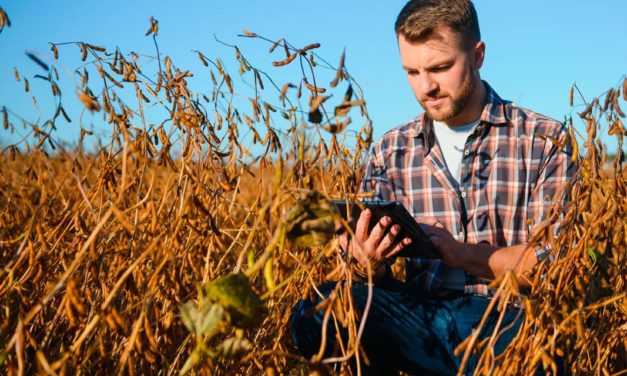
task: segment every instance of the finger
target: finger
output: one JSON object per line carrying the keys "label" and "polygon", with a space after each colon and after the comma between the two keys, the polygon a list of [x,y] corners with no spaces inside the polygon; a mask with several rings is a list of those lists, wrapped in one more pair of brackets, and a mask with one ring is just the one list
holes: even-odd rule
{"label": "finger", "polygon": [[405,238],[400,241],[399,241],[391,247],[390,251],[385,254],[385,259],[392,257],[403,249],[411,244],[412,242],[411,238]]}
{"label": "finger", "polygon": [[424,224],[428,225],[435,226],[439,223],[440,223],[437,218],[433,217],[424,217],[420,216],[415,218],[418,223],[420,224]]}
{"label": "finger", "polygon": [[365,241],[368,237],[368,231],[369,225],[372,215],[371,210],[367,209],[362,211],[357,222],[355,230],[355,234],[356,238],[360,241]]}
{"label": "finger", "polygon": [[390,224],[391,226],[392,219],[388,216],[384,216],[374,227],[371,232],[368,240],[374,244],[379,245],[383,239],[385,231]]}
{"label": "finger", "polygon": [[391,247],[395,242],[396,241],[396,237],[399,233],[401,229],[401,227],[397,224],[393,224],[389,232],[383,238],[379,244],[377,248],[379,254],[385,253],[387,249]]}

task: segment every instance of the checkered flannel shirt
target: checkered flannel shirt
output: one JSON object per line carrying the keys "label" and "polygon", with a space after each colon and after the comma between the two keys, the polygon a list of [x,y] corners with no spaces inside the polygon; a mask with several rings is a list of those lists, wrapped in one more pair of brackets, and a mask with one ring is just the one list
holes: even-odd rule
{"label": "checkered flannel shirt", "polygon": [[[373,191],[377,200],[400,201],[413,216],[428,216],[437,218],[458,241],[474,244],[484,242],[501,247],[528,243],[534,227],[544,219],[556,195],[560,196],[556,202],[562,206],[568,195],[562,193],[564,187],[577,170],[567,128],[561,123],[523,108],[501,98],[486,82],[488,98],[480,118],[480,122],[468,139],[464,147],[459,183],[451,176],[434,133],[432,122],[423,114],[406,124],[389,131],[375,145],[367,163],[361,191]],[[444,293],[442,284],[446,266],[440,260],[420,259],[406,259],[407,280],[427,292],[438,295]],[[489,281],[466,273],[464,293],[490,296]],[[547,255],[537,251],[539,260]]]}

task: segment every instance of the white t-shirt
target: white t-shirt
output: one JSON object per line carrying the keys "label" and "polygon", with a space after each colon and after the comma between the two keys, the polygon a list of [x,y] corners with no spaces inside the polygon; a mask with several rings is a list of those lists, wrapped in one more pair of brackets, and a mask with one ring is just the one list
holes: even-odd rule
{"label": "white t-shirt", "polygon": [[[443,123],[435,121],[433,122],[435,134],[441,149],[446,164],[454,179],[459,183],[460,179],[460,169],[463,157],[464,146],[468,138],[480,121],[478,120],[465,125],[454,127],[450,127]],[[465,272],[460,268],[452,268],[442,264],[439,266],[444,269],[441,271],[442,287],[452,290],[463,291],[466,280]]]}
{"label": "white t-shirt", "polygon": [[460,168],[463,156],[464,146],[468,138],[475,128],[479,123],[479,120],[462,126],[450,127],[444,123],[435,121],[433,121],[434,131],[439,144],[447,166],[453,177],[458,183],[460,179]]}

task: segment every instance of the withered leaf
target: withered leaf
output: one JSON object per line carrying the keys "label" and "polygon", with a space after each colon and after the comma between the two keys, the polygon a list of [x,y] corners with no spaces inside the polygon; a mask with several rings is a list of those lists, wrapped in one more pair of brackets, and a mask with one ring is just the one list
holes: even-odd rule
{"label": "withered leaf", "polygon": [[30,52],[25,52],[26,55],[38,65],[43,69],[46,71],[49,71],[49,66],[40,59],[37,56]]}

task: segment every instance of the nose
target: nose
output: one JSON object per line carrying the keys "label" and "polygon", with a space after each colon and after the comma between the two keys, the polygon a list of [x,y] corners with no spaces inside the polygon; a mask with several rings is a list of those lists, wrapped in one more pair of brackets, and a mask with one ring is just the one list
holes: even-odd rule
{"label": "nose", "polygon": [[419,89],[424,95],[429,96],[436,94],[438,90],[438,85],[429,72],[425,72],[419,76]]}

